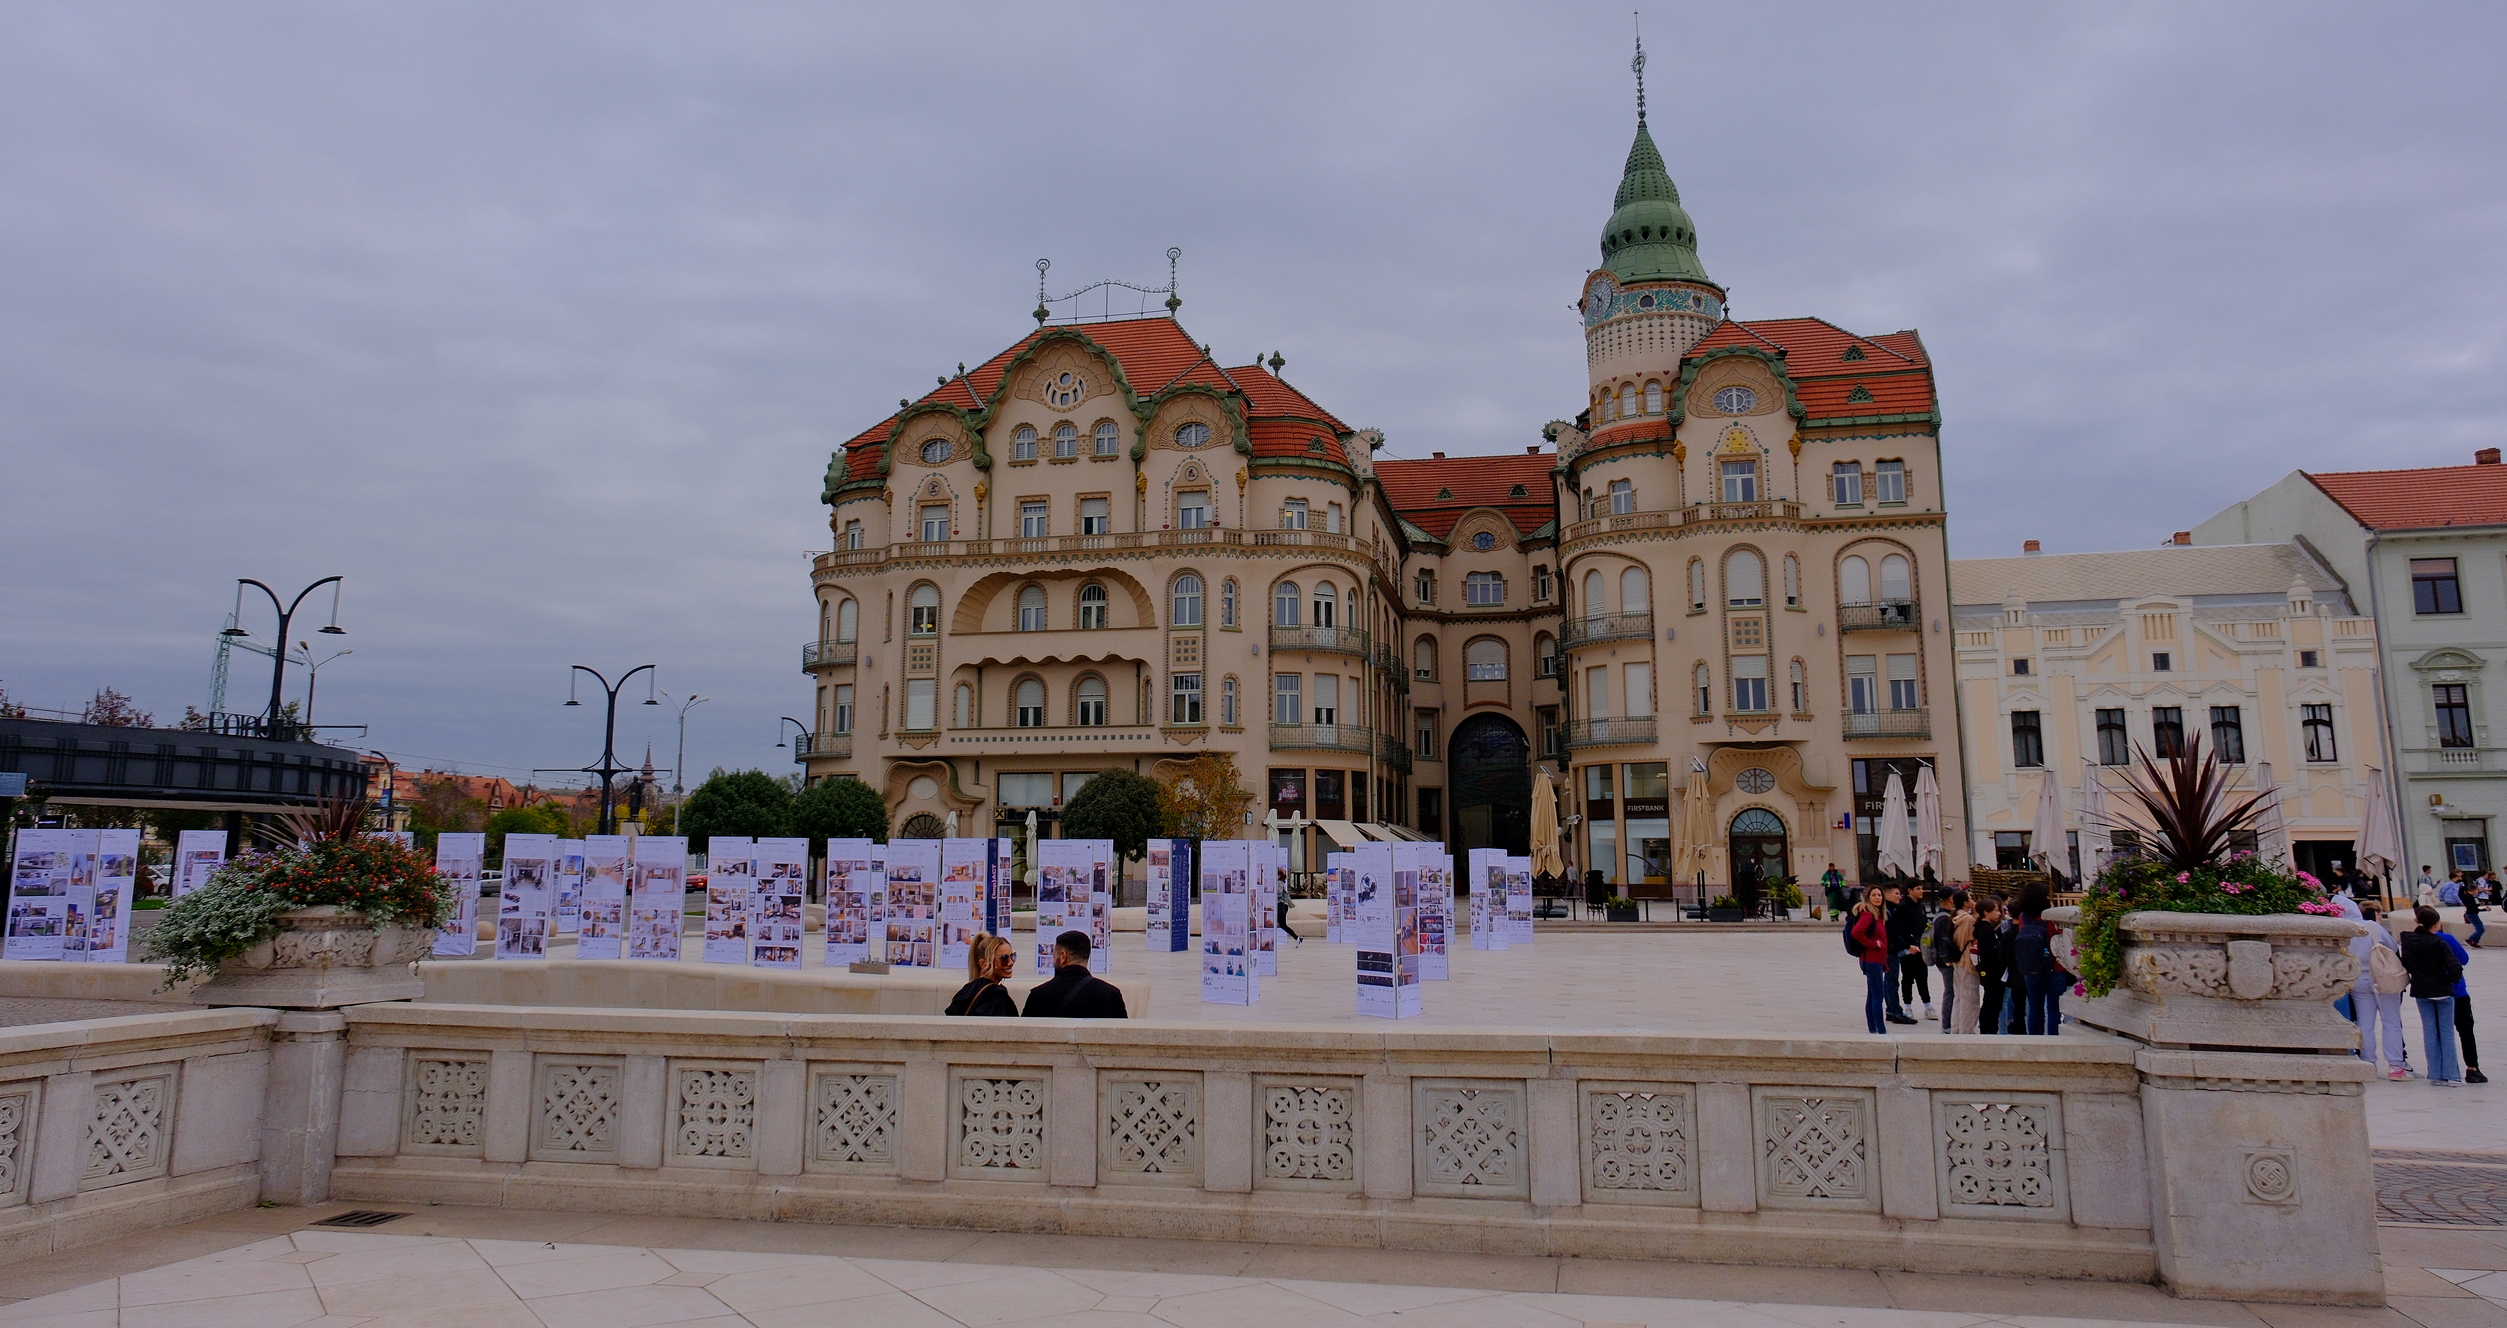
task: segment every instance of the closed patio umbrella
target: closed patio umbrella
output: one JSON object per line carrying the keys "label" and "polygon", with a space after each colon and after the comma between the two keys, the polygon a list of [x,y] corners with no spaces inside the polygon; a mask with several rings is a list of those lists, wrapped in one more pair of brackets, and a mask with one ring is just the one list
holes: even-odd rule
{"label": "closed patio umbrella", "polygon": [[2042,777],[2032,832],[2030,857],[2048,873],[2068,872],[2068,853],[2062,851],[2066,846],[2058,781],[2050,770]]}
{"label": "closed patio umbrella", "polygon": [[2094,763],[2085,758],[2080,807],[2080,823],[2085,836],[2083,869],[2086,875],[2093,877],[2102,872],[2110,856],[2111,832],[2106,791]]}
{"label": "closed patio umbrella", "polygon": [[1931,764],[1920,767],[1915,792],[1916,870],[1919,874],[1928,867],[1937,882],[1947,879],[1940,791]]}
{"label": "closed patio umbrella", "polygon": [[2268,860],[2285,860],[2290,852],[2286,823],[2281,811],[2272,769],[2269,762],[2258,762],[2254,769],[2255,788],[2260,808],[2256,823],[2258,854]]}
{"label": "closed patio umbrella", "polygon": [[1883,875],[1911,876],[1915,873],[1911,852],[1911,834],[1905,790],[1899,774],[1892,768],[1886,782],[1882,815],[1877,835],[1876,865]]}
{"label": "closed patio umbrella", "polygon": [[2358,848],[2359,865],[2373,875],[2384,879],[2402,864],[2403,850],[2392,810],[2385,773],[2372,768],[2368,771],[2366,813]]}
{"label": "closed patio umbrella", "polygon": [[1686,859],[1686,868],[1693,883],[1709,863],[1713,836],[1712,806],[1704,770],[1692,769],[1684,794],[1684,827],[1682,849]]}
{"label": "closed patio umbrella", "polygon": [[1531,869],[1536,876],[1546,874],[1554,879],[1564,874],[1565,869],[1560,847],[1561,835],[1557,807],[1557,794],[1549,772],[1545,766],[1537,771],[1532,801],[1531,848]]}

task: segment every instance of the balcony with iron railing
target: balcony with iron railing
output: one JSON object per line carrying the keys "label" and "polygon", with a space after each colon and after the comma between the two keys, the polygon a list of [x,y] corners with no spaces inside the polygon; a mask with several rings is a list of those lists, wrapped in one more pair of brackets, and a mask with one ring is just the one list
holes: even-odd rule
{"label": "balcony with iron railing", "polygon": [[1741,502],[1692,504],[1681,509],[1607,514],[1568,524],[1564,539],[1569,542],[1591,537],[1650,530],[1673,529],[1704,523],[1801,519],[1801,504],[1790,500],[1772,499]]}
{"label": "balcony with iron railing", "polygon": [[1411,750],[1391,734],[1380,733],[1375,736],[1375,757],[1405,774],[1413,770],[1413,755]]}
{"label": "balcony with iron railing", "polygon": [[1650,744],[1656,741],[1657,730],[1655,717],[1647,716],[1609,719],[1573,720],[1563,726],[1564,743],[1570,750],[1593,747]]}
{"label": "balcony with iron railing", "polygon": [[1559,642],[1563,650],[1607,641],[1651,639],[1653,617],[1652,613],[1622,613],[1564,620],[1561,624]]}
{"label": "balcony with iron railing", "polygon": [[858,657],[858,641],[830,641],[822,640],[806,643],[803,648],[803,666],[805,670],[816,668],[857,664]]}
{"label": "balcony with iron railing", "polygon": [[1352,753],[1363,757],[1373,755],[1375,739],[1371,729],[1355,725],[1274,724],[1270,726],[1269,746],[1271,750],[1315,750]]}
{"label": "balcony with iron railing", "polygon": [[848,733],[817,732],[799,736],[794,741],[794,760],[799,763],[812,759],[844,759],[852,756],[852,735]]}
{"label": "balcony with iron railing", "polygon": [[1929,711],[1923,708],[1873,711],[1848,711],[1843,716],[1844,738],[1851,739],[1923,739],[1929,737]]}
{"label": "balcony with iron railing", "polygon": [[1270,645],[1273,650],[1300,650],[1345,653],[1364,659],[1370,655],[1369,633],[1365,629],[1337,626],[1315,626],[1289,627],[1276,625],[1270,628]]}
{"label": "balcony with iron railing", "polygon": [[1876,603],[1841,605],[1838,610],[1839,631],[1896,630],[1917,630],[1920,625],[1920,604],[1914,599],[1882,600]]}

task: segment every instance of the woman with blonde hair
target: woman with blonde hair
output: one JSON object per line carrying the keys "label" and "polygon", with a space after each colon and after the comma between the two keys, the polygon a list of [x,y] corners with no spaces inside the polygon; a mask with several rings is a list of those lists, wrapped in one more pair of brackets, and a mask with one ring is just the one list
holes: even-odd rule
{"label": "woman with blonde hair", "polygon": [[949,1016],[1018,1017],[1019,1011],[1003,983],[1015,972],[1016,960],[1014,948],[1008,938],[980,932],[970,943],[968,965],[970,980],[955,995],[944,1013]]}

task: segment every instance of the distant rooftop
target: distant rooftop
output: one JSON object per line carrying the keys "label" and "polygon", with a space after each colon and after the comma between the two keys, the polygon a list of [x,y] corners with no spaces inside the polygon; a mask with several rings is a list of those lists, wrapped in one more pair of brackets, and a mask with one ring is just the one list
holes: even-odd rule
{"label": "distant rooftop", "polygon": [[2010,600],[2080,609],[2086,601],[2111,603],[2153,595],[2168,595],[2217,604],[2219,597],[2250,597],[2256,602],[2280,599],[2294,583],[2306,585],[2318,601],[2345,615],[2352,610],[2341,582],[2297,545],[2285,544],[2175,545],[2155,549],[1955,560],[1949,565],[1953,594],[1958,608],[1996,608]]}

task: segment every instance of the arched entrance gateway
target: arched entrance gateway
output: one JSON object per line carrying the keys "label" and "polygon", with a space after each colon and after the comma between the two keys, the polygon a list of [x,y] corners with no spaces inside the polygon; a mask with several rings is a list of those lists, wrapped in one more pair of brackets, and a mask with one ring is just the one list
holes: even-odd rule
{"label": "arched entrance gateway", "polygon": [[1763,883],[1790,873],[1786,827],[1778,816],[1764,808],[1750,807],[1735,815],[1728,830],[1728,848],[1733,880],[1740,880],[1742,863],[1751,862],[1757,866],[1757,879]]}
{"label": "arched entrance gateway", "polygon": [[1465,879],[1461,868],[1473,848],[1497,848],[1512,856],[1529,852],[1530,807],[1532,794],[1531,747],[1522,729],[1502,714],[1484,713],[1467,718],[1455,728],[1448,745],[1449,791],[1451,827],[1449,848],[1457,863],[1455,880]]}

